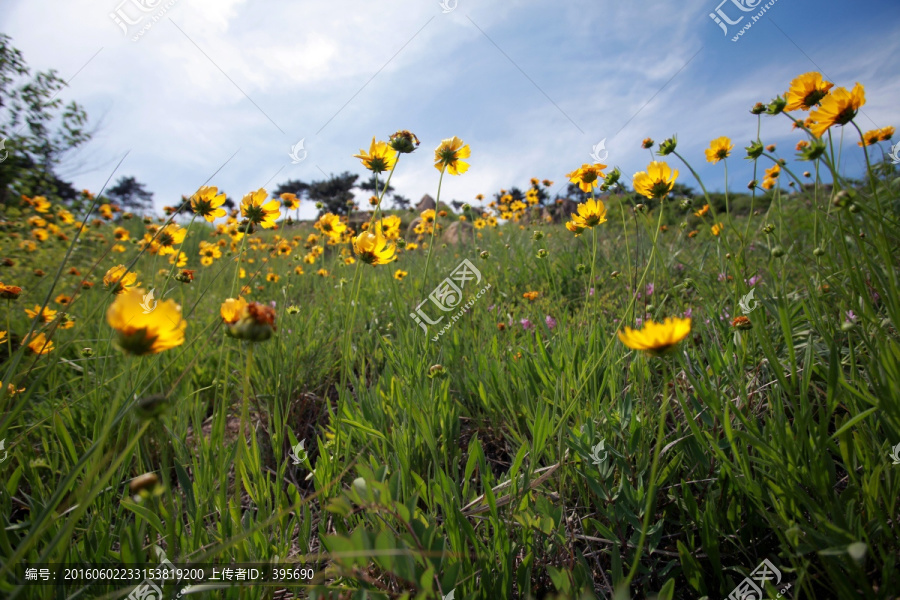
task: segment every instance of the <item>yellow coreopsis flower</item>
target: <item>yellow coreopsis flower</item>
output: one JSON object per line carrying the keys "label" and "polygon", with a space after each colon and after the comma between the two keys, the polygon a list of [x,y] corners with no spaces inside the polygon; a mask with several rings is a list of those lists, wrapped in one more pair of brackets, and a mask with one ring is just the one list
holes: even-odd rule
{"label": "yellow coreopsis flower", "polygon": [[669,351],[689,334],[691,329],[691,318],[665,318],[664,323],[657,323],[649,319],[641,330],[634,330],[626,326],[618,334],[619,339],[628,347],[635,350],[640,350],[654,356],[659,356]]}
{"label": "yellow coreopsis flower", "polygon": [[844,125],[850,122],[856,115],[860,107],[865,104],[865,94],[864,87],[857,82],[851,92],[842,87],[837,88],[821,100],[819,108],[810,113],[810,118],[813,122],[810,126],[810,131],[817,137],[821,137],[828,128],[834,125]]}
{"label": "yellow coreopsis flower", "polygon": [[633,185],[635,191],[648,198],[652,198],[660,199],[666,197],[673,187],[679,173],[677,169],[672,171],[666,162],[653,161],[648,166],[647,172],[637,172],[633,177]]}
{"label": "yellow coreopsis flower", "polygon": [[387,264],[396,259],[395,254],[396,248],[379,232],[373,233],[365,230],[353,239],[353,247],[356,254],[362,261],[374,266],[379,265]]}
{"label": "yellow coreopsis flower", "polygon": [[35,305],[33,310],[25,309],[26,313],[30,319],[38,318],[44,324],[51,322],[56,315],[58,311],[44,307],[43,310],[40,305]]}
{"label": "yellow coreopsis flower", "polygon": [[276,221],[280,213],[280,203],[276,200],[272,200],[266,201],[268,194],[265,189],[261,188],[256,191],[248,193],[242,200],[241,207],[241,215],[255,225],[257,224],[266,229],[272,228],[276,227]]}
{"label": "yellow coreopsis flower", "polygon": [[706,160],[709,162],[714,164],[728,157],[734,146],[726,135],[710,141],[710,147],[705,150]]}
{"label": "yellow coreopsis flower", "polygon": [[291,193],[282,193],[280,196],[282,202],[282,206],[286,209],[291,210],[297,209],[299,206],[299,199],[295,194]]}
{"label": "yellow coreopsis flower", "polygon": [[120,294],[127,289],[132,288],[139,284],[137,282],[137,274],[134,272],[129,272],[124,265],[119,265],[110,268],[104,276],[103,282],[106,287],[112,289],[115,294]]}
{"label": "yellow coreopsis flower", "polygon": [[571,219],[574,224],[581,229],[588,228],[592,228],[607,221],[606,216],[606,209],[604,204],[601,200],[592,198],[578,205],[577,212],[572,214]]}
{"label": "yellow coreopsis flower", "polygon": [[240,318],[243,311],[246,308],[247,304],[246,300],[242,297],[238,297],[237,299],[231,298],[226,299],[222,304],[220,308],[220,314],[223,320],[227,324],[233,324]]}
{"label": "yellow coreopsis flower", "polygon": [[892,138],[895,133],[895,126],[888,126],[882,128],[878,130],[879,132],[879,141],[888,141]]}
{"label": "yellow coreopsis flower", "polygon": [[582,191],[586,193],[591,192],[598,184],[599,179],[604,176],[602,170],[608,165],[598,164],[584,164],[577,169],[566,175],[570,182],[577,184]]}
{"label": "yellow coreopsis flower", "polygon": [[227,195],[218,193],[218,188],[213,186],[202,186],[191,198],[191,206],[195,214],[204,217],[208,222],[212,222],[217,218],[226,216],[226,210],[220,207],[224,204]]}
{"label": "yellow coreopsis flower", "polygon": [[48,212],[51,207],[51,203],[43,196],[36,196],[31,201],[32,205],[37,212],[44,213]]}
{"label": "yellow coreopsis flower", "polygon": [[359,154],[353,156],[359,158],[365,167],[374,173],[379,173],[391,170],[396,163],[398,154],[389,144],[383,141],[377,141],[373,136],[369,151],[367,153],[364,149],[360,149]]}
{"label": "yellow coreopsis flower", "polygon": [[326,213],[320,217],[314,225],[314,227],[323,233],[329,236],[331,240],[339,239],[343,233],[347,229],[347,225],[340,220],[340,217],[331,213]]}
{"label": "yellow coreopsis flower", "polygon": [[382,218],[379,223],[382,232],[387,239],[392,240],[398,239],[400,235],[401,217],[394,215],[389,215]]}
{"label": "yellow coreopsis flower", "polygon": [[709,211],[710,209],[709,204],[705,204],[702,208],[697,211],[694,211],[694,216],[698,217],[702,217],[706,215]]}
{"label": "yellow coreopsis flower", "polygon": [[797,77],[790,83],[790,88],[785,94],[786,105],[783,111],[788,112],[796,110],[808,110],[820,102],[828,93],[834,84],[823,80],[821,73],[815,72],[808,72]]}
{"label": "yellow coreopsis flower", "polygon": [[583,232],[584,228],[574,221],[568,221],[565,225],[568,230],[575,234],[576,237]]}
{"label": "yellow coreopsis flower", "polygon": [[120,294],[107,310],[107,322],[118,334],[116,344],[124,352],[139,356],[158,353],[182,345],[187,322],[182,319],[181,308],[174,300],[160,301],[148,310],[145,291],[139,288],[131,288]]}
{"label": "yellow coreopsis flower", "polygon": [[719,236],[724,227],[722,223],[717,223],[711,226],[711,233],[715,236]]}
{"label": "yellow coreopsis flower", "polygon": [[175,254],[174,246],[182,244],[188,231],[175,223],[169,223],[156,234],[154,240],[158,246],[158,254],[162,255]]}
{"label": "yellow coreopsis flower", "polygon": [[445,170],[452,175],[459,175],[464,173],[469,169],[469,164],[461,159],[469,158],[471,153],[469,146],[465,144],[457,136],[452,137],[454,138],[444,139],[435,151],[435,168],[441,171]]}
{"label": "yellow coreopsis flower", "polygon": [[393,277],[398,280],[403,280],[408,274],[408,272],[400,269],[396,270]]}
{"label": "yellow coreopsis flower", "polygon": [[53,342],[46,337],[44,333],[37,333],[29,337],[27,335],[23,342],[29,349],[32,352],[39,355],[44,355],[50,353],[54,348]]}

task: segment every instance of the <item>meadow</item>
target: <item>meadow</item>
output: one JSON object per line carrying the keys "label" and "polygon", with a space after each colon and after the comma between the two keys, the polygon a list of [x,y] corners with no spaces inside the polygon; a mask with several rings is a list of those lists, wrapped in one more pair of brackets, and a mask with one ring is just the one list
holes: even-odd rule
{"label": "meadow", "polygon": [[[782,84],[789,92],[734,118],[779,120],[796,131],[797,147],[775,147],[758,138],[745,148],[715,131],[705,156],[683,156],[676,138],[645,141],[647,165],[574,164],[572,173],[540,173],[517,194],[495,190],[455,211],[440,201],[456,177],[476,177],[477,149],[452,136],[434,150],[436,207],[421,213],[382,207],[386,185],[410,152],[428,152],[433,144],[403,130],[354,155],[380,184],[372,203],[303,223],[291,217],[304,198],[251,190],[230,214],[218,188],[185,192],[191,210],[178,216],[129,214],[86,190],[84,212],[26,194],[0,214],[2,464],[0,586],[4,598],[159,598],[137,593],[138,580],[27,582],[26,569],[46,565],[157,565],[268,564],[284,570],[272,582],[240,586],[235,581],[156,581],[166,598],[527,599],[738,598],[759,586],[766,598],[900,598],[900,337],[900,226],[900,182],[890,150],[893,127],[863,132],[854,120],[865,101],[861,84],[848,91],[812,72]],[[570,215],[546,193],[563,176],[580,189],[582,200]],[[712,194],[694,174],[703,160],[725,168],[729,190]],[[867,171],[860,180],[846,177],[839,159],[864,154]],[[694,197],[677,194],[676,183],[699,189]],[[802,173],[783,160],[796,155],[806,163]]]}

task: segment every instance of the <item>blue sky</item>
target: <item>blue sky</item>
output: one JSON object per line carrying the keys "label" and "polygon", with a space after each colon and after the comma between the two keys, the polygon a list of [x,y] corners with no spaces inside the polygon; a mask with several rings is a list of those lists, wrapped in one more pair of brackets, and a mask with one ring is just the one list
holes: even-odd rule
{"label": "blue sky", "polygon": [[[746,16],[725,35],[709,16],[721,0],[633,1],[444,0],[454,9],[445,13],[437,0],[311,2],[228,0],[7,0],[0,23],[34,68],[54,68],[71,83],[63,97],[83,103],[98,129],[94,141],[66,163],[64,171],[78,187],[98,191],[125,153],[129,153],[115,175],[134,175],[155,193],[157,206],[174,204],[208,180],[237,199],[252,190],[291,179],[312,180],[345,170],[365,174],[354,154],[375,136],[382,140],[397,129],[411,129],[423,141],[419,151],[403,158],[392,181],[398,192],[414,200],[436,191],[438,172],[431,166],[434,149],[443,138],[457,135],[472,147],[471,171],[445,180],[443,199],[467,201],[512,185],[526,186],[529,177],[549,178],[563,188],[566,173],[591,160],[591,146],[605,138],[609,165],[619,166],[627,176],[645,168],[651,156],[639,146],[645,136],[660,141],[675,132],[680,149],[711,189],[724,189],[723,168],[705,164],[703,150],[713,138],[727,134],[737,146],[729,163],[729,187],[741,191],[753,175],[742,149],[756,134],[757,123],[748,108],[785,91],[794,75],[819,69],[838,86],[866,85],[867,102],[858,120],[863,129],[900,124],[900,4],[895,1],[779,0],[734,43],[730,39],[766,3],[759,0],[728,0],[720,9],[733,20]],[[763,118],[762,138],[789,159],[799,137],[785,117]],[[847,173],[858,174],[864,162],[849,128],[842,160]],[[126,36],[109,15],[117,10],[131,19],[146,15]],[[302,138],[308,155],[300,164],[291,164],[289,149]],[[167,4],[170,8],[135,42],[130,38]],[[672,160],[684,183],[697,188],[686,168]],[[733,2],[756,8],[742,13]],[[153,9],[141,13],[133,2]]]}

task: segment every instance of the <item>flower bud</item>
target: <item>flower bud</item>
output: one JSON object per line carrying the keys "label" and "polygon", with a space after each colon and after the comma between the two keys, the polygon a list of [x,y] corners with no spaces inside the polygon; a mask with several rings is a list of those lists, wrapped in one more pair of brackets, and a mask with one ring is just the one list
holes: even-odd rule
{"label": "flower bud", "polygon": [[752,324],[749,318],[745,316],[739,316],[732,320],[732,327],[741,330],[748,330],[752,328]]}
{"label": "flower bud", "polygon": [[541,240],[544,236],[543,232],[539,230],[535,230],[532,235],[532,239],[536,241]]}
{"label": "flower bud", "polygon": [[751,160],[757,159],[763,154],[764,148],[761,142],[757,141],[753,141],[748,147],[744,148],[747,152],[747,158]]}
{"label": "flower bud", "polygon": [[816,247],[813,252],[814,255],[818,257],[823,256],[825,253],[824,249],[820,247]]}
{"label": "flower bud", "polygon": [[89,347],[86,347],[82,349],[81,354],[82,357],[87,357],[87,358],[91,357],[95,354],[94,353],[93,349]]}
{"label": "flower bud", "polygon": [[773,248],[772,247],[771,253],[772,257],[777,258],[784,256],[785,252],[782,246],[778,245]]}
{"label": "flower bud", "polygon": [[490,254],[487,250],[480,252],[479,257],[486,260],[487,259],[490,257]]}
{"label": "flower bud", "polygon": [[751,114],[757,115],[761,114],[766,111],[766,106],[761,102],[757,102],[753,107],[750,112],[751,112]]}
{"label": "flower bud", "polygon": [[290,305],[287,309],[287,313],[291,315],[294,315],[299,313],[300,312],[300,308],[295,305]]}
{"label": "flower bud", "polygon": [[447,370],[440,364],[436,364],[429,368],[428,377],[432,379],[437,378],[445,378],[448,374]]}
{"label": "flower bud", "polygon": [[665,140],[660,144],[659,148],[658,155],[663,156],[669,155],[676,150],[677,144],[677,140],[675,134],[673,136]]}
{"label": "flower bud", "polygon": [[841,190],[835,194],[833,198],[833,205],[837,207],[842,208],[846,206],[851,201],[852,197],[848,190]]}
{"label": "flower bud", "polygon": [[851,202],[849,206],[849,211],[854,214],[858,213],[862,210],[860,206],[858,204],[854,203]]}
{"label": "flower bud", "polygon": [[400,130],[390,136],[389,146],[399,153],[411,153],[418,147],[420,143],[417,137],[412,133],[406,130]]}
{"label": "flower bud", "polygon": [[139,502],[144,499],[153,496],[159,496],[162,492],[162,487],[160,484],[158,476],[154,473],[146,473],[131,480],[129,484],[129,491],[134,497],[135,502]]}
{"label": "flower bud", "polygon": [[770,115],[777,115],[782,113],[787,103],[785,99],[780,96],[776,96],[776,98],[771,101],[766,110],[766,113]]}
{"label": "flower bud", "polygon": [[765,234],[770,234],[774,232],[775,231],[775,227],[773,224],[769,223],[763,227],[763,232],[767,233]]}
{"label": "flower bud", "polygon": [[537,258],[541,259],[545,258],[549,255],[548,254],[547,250],[542,248],[537,251]]}

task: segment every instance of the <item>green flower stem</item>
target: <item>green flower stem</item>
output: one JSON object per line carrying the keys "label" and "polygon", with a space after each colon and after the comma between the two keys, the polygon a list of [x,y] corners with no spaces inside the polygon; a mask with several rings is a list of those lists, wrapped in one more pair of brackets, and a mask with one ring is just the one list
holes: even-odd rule
{"label": "green flower stem", "polygon": [[637,551],[635,557],[625,581],[625,588],[629,587],[638,568],[649,526],[649,521],[655,505],[655,498],[657,487],[656,479],[663,440],[668,408],[668,381],[672,378],[668,364],[665,370],[668,376],[664,379],[662,403],[658,425],[656,441],[652,463],[641,533],[637,546]]}
{"label": "green flower stem", "polygon": [[444,165],[441,170],[441,171],[435,204],[435,209],[434,222],[432,228],[432,233],[427,255],[425,269],[423,277],[423,290],[427,290],[427,278],[429,269],[430,261],[434,247],[435,234],[438,223],[438,213],[443,176],[446,170],[446,165]]}
{"label": "green flower stem", "polygon": [[245,429],[249,416],[249,400],[251,372],[253,364],[252,360],[253,350],[253,342],[248,342],[246,365],[243,380],[242,400],[238,446],[234,464],[235,477],[234,498],[234,504],[240,511],[241,503],[241,490],[243,486],[243,479],[241,471],[248,448],[245,433]]}

